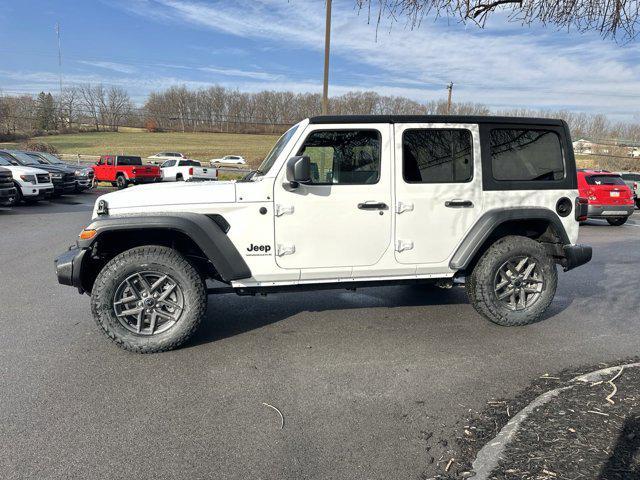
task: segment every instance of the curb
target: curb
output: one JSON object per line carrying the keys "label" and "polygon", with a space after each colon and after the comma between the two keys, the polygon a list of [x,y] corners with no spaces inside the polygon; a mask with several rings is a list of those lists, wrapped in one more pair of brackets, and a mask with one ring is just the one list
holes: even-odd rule
{"label": "curb", "polygon": [[[483,446],[477,454],[472,464],[472,469],[476,480],[487,480],[492,471],[497,467],[506,447],[509,442],[517,432],[521,424],[530,414],[535,409],[551,401],[561,393],[566,390],[572,389],[574,385],[561,387],[545,392],[537,397],[519,412],[499,431],[497,435]],[[635,363],[623,364],[594,371],[572,378],[569,382],[577,382],[590,383],[598,381],[603,377],[624,368],[626,369],[631,368],[640,367],[640,362]]]}

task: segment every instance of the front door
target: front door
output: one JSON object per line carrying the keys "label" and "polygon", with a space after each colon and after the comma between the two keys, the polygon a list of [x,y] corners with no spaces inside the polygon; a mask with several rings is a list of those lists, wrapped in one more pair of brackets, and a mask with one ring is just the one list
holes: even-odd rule
{"label": "front door", "polygon": [[[331,278],[349,276],[352,267],[375,265],[390,246],[392,233],[391,157],[390,124],[367,124],[346,126],[312,125],[301,138],[291,154],[309,156],[311,160],[311,182],[293,188],[287,183],[283,172],[279,175],[274,194],[275,206],[276,261],[281,268],[302,269],[301,278]],[[305,273],[304,269],[323,269],[316,274]]]}
{"label": "front door", "polygon": [[482,213],[482,194],[479,129],[477,125],[443,124],[395,124],[396,213],[395,245],[397,261],[404,264],[425,264],[446,267],[446,263],[466,234]]}

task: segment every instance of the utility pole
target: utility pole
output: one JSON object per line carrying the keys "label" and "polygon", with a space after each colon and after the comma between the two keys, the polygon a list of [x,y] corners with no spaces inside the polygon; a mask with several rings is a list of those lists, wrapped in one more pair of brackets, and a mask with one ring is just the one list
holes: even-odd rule
{"label": "utility pole", "polygon": [[58,53],[59,75],[59,85],[60,95],[62,95],[62,65],[61,48],[60,31],[60,27],[59,23],[56,23],[56,33],[57,37]]}
{"label": "utility pole", "polygon": [[331,22],[331,14],[332,0],[326,0],[326,17],[325,40],[324,72],[323,92],[322,103],[322,115],[328,115],[328,92],[329,70],[330,48]]}
{"label": "utility pole", "polygon": [[453,82],[450,82],[447,86],[448,93],[447,110],[447,115],[450,115],[452,102],[452,98]]}

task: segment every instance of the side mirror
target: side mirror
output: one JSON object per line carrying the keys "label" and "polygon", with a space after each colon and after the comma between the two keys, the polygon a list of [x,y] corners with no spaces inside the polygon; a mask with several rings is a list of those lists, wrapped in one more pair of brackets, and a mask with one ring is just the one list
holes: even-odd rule
{"label": "side mirror", "polygon": [[292,187],[296,187],[300,184],[309,183],[311,180],[311,170],[310,157],[306,156],[296,156],[291,158],[287,161],[286,174],[287,181],[289,181]]}

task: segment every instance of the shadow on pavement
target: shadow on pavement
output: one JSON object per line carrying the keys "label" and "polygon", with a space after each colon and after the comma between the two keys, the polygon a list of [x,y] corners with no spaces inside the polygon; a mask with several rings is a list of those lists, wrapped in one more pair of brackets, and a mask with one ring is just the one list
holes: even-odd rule
{"label": "shadow on pavement", "polygon": [[635,417],[626,419],[618,438],[612,454],[600,473],[599,480],[635,480],[640,479],[640,459],[634,458],[640,454],[640,417]]}

